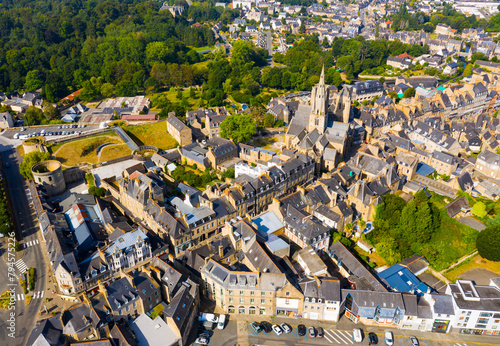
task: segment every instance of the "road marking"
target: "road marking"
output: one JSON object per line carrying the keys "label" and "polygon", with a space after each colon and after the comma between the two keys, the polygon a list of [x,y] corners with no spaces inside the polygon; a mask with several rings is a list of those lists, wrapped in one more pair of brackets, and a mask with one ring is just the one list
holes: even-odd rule
{"label": "road marking", "polygon": [[334,336],[331,330],[325,330],[325,335],[327,335],[331,337],[336,343],[341,343],[337,340],[338,336],[335,335]]}
{"label": "road marking", "polygon": [[37,238],[36,240],[36,244],[38,245],[39,244],[39,240]]}
{"label": "road marking", "polygon": [[44,292],[45,291],[41,291],[41,298],[43,298]]}
{"label": "road marking", "polygon": [[24,273],[26,272],[28,268],[23,259],[19,259],[15,264],[18,269],[21,272],[19,273]]}
{"label": "road marking", "polygon": [[[332,334],[333,333],[340,338],[340,340],[346,344],[352,343],[352,340],[351,340],[340,331],[338,331],[332,330]],[[343,340],[346,339],[347,341]]]}
{"label": "road marking", "polygon": [[333,341],[331,341],[328,337],[326,333],[326,332],[325,330],[324,341],[325,339],[328,340],[329,343],[333,343]]}

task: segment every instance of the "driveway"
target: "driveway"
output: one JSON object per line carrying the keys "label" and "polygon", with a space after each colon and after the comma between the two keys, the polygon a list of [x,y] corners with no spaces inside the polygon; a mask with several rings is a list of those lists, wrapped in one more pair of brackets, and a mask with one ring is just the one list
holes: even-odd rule
{"label": "driveway", "polygon": [[461,279],[471,280],[473,281],[478,285],[489,285],[490,283],[490,279],[492,278],[499,277],[500,275],[500,274],[495,273],[487,269],[481,268],[475,268],[469,270],[465,272],[458,277]]}

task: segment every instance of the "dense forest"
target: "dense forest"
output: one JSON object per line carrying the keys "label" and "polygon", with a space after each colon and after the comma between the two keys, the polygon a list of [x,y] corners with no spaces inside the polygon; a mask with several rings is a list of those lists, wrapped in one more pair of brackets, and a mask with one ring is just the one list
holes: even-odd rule
{"label": "dense forest", "polygon": [[[277,53],[272,57],[275,62],[287,65],[284,67],[264,68],[262,75],[262,86],[290,90],[310,90],[313,85],[318,82],[322,64],[326,66],[331,66],[335,60],[336,69],[341,69],[350,80],[358,74],[374,68],[382,67],[386,64],[388,56],[395,56],[406,52],[415,57],[429,52],[429,46],[405,44],[398,41],[377,40],[369,41],[360,36],[350,39],[337,38],[333,41],[331,49],[325,51],[319,43],[317,35],[312,35],[307,38],[296,43],[286,54]],[[325,72],[326,83],[338,86],[343,82],[340,73],[333,67],[329,67]]]}
{"label": "dense forest", "polygon": [[[0,6],[0,90],[5,91],[42,89],[45,97],[50,101],[54,101],[83,86],[89,94],[81,96],[89,98],[98,91],[93,87],[106,85],[106,91],[119,95],[130,95],[143,88],[155,67],[173,64],[192,64],[200,61],[200,55],[189,47],[211,46],[216,42],[209,26],[193,27],[187,18],[231,20],[235,15],[234,10],[215,9],[206,3],[190,7],[186,15],[174,19],[168,11],[159,11],[161,2],[130,0],[79,0],[51,1],[5,0]],[[184,83],[192,83],[203,78],[198,71],[190,70]]]}

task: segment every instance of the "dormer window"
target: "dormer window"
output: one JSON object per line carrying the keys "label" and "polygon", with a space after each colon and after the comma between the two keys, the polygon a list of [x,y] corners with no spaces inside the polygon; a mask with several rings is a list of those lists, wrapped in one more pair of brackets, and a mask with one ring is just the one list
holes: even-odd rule
{"label": "dormer window", "polygon": [[97,270],[96,269],[92,269],[91,274],[92,278],[93,277],[97,275]]}

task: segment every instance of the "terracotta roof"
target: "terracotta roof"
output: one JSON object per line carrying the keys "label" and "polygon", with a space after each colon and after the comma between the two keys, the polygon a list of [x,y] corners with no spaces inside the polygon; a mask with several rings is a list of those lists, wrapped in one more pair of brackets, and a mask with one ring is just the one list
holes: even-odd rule
{"label": "terracotta roof", "polygon": [[60,102],[65,101],[63,100],[73,101],[75,97],[77,97],[79,94],[83,89],[84,88],[77,90],[69,95],[61,99]]}

